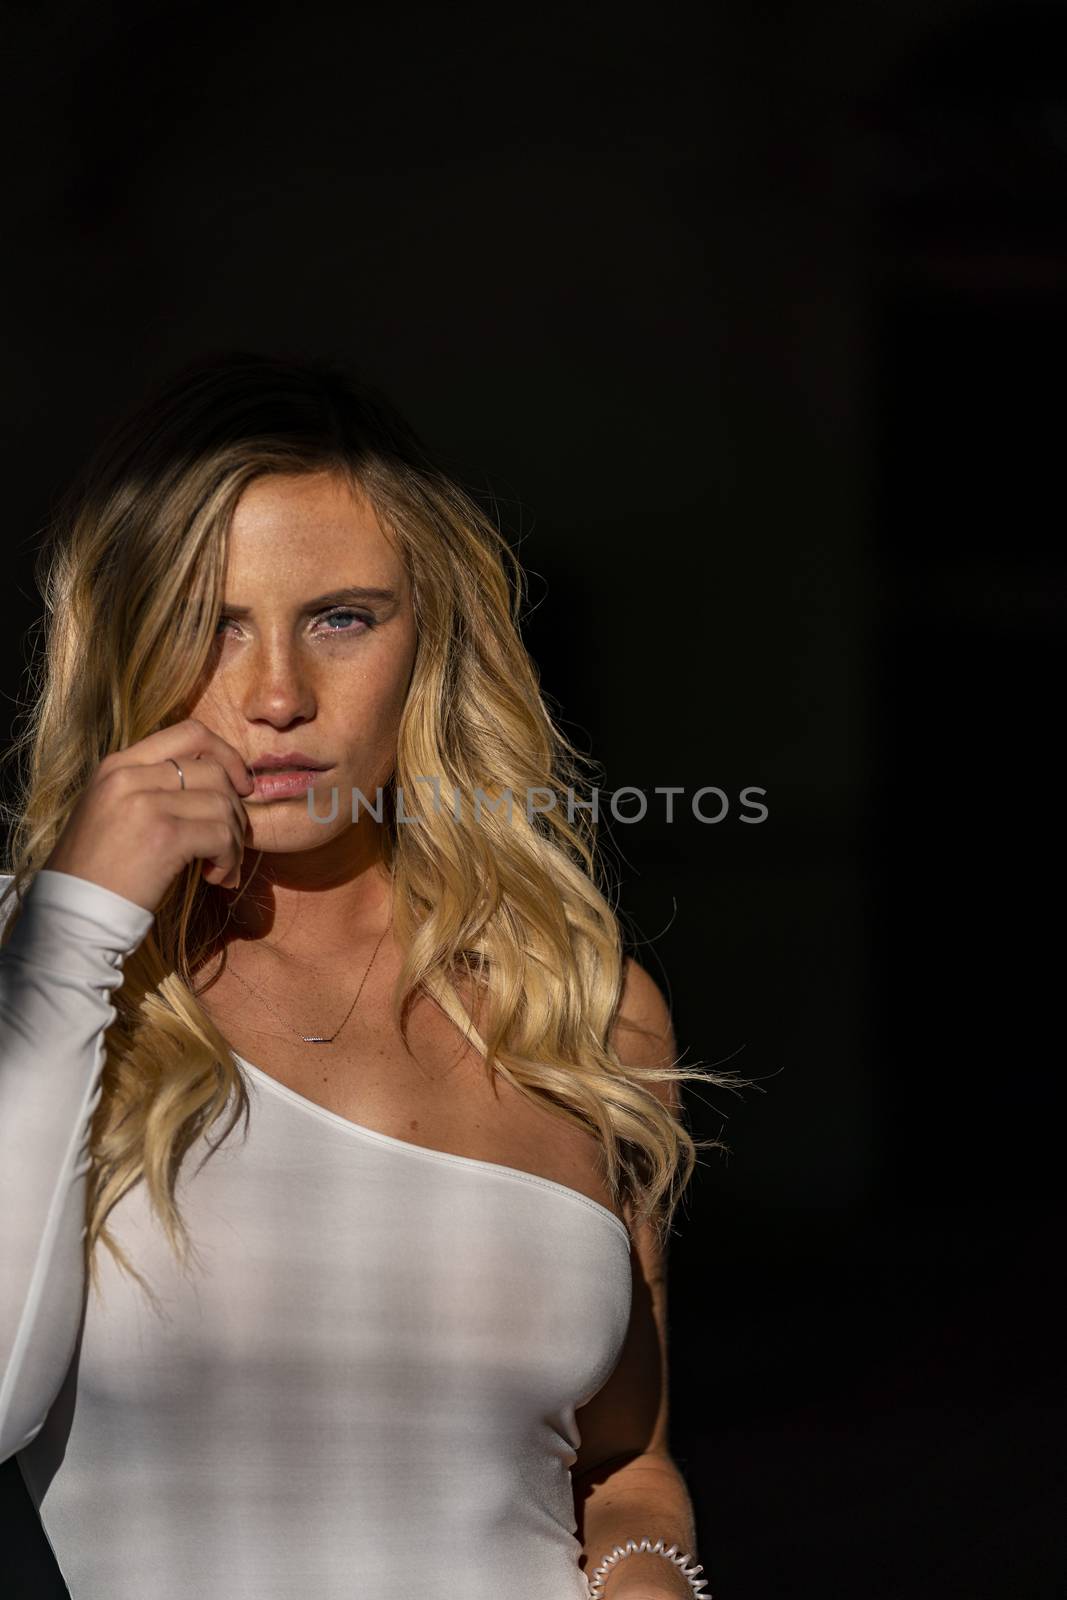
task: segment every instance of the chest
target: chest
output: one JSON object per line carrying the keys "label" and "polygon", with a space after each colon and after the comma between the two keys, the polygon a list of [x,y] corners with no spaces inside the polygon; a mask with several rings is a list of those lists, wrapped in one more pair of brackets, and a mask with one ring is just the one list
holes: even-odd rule
{"label": "chest", "polygon": [[[569,1187],[625,1219],[605,1180],[600,1142],[506,1081],[498,1072],[490,1079],[481,1052],[427,995],[418,998],[409,1011],[405,1038],[391,1012],[397,972],[387,967],[346,1018],[351,1001],[350,987],[317,983],[282,984],[272,972],[243,983],[226,969],[200,998],[234,1052],[292,1092],[358,1127],[428,1149],[510,1167]],[[302,1033],[338,1036],[329,1043],[305,1044]]]}
{"label": "chest", "polygon": [[[215,1593],[220,1569],[234,1598],[311,1592],[322,1598],[366,1593],[381,1599],[411,1595],[413,1545],[431,1550],[416,1592],[438,1591],[442,1549],[448,1549],[449,1591],[472,1597],[499,1593],[499,1572],[516,1572],[516,1594],[563,1597],[578,1549],[564,1537],[561,1582],[543,1567],[547,1531],[574,1529],[571,1469],[578,1457],[580,1409],[605,1383],[621,1357],[632,1313],[631,1262],[625,1231],[594,1206],[519,1175],[380,1140],[270,1082],[258,1069],[249,1076],[249,1124],[210,1150],[194,1145],[179,1175],[180,1203],[195,1248],[192,1272],[179,1266],[142,1183],[127,1190],[108,1216],[116,1243],[151,1286],[161,1312],[105,1251],[64,1390],[20,1462],[74,1593],[105,1593],[113,1600]],[[537,1561],[526,1568],[509,1540],[528,1536]],[[116,1527],[99,1546],[85,1535],[110,1520]],[[181,1581],[161,1590],[157,1577],[174,1569]],[[455,1566],[465,1550],[477,1554],[471,1571]]]}

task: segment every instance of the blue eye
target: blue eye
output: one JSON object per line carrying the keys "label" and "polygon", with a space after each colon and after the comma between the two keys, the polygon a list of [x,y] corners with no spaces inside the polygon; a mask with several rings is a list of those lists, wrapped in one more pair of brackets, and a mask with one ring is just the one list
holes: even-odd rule
{"label": "blue eye", "polygon": [[[323,614],[323,621],[335,621],[341,618],[353,618],[370,628],[374,626],[374,619],[366,614],[355,611],[349,608],[340,607]],[[327,631],[338,632],[355,631],[348,628],[328,628]]]}
{"label": "blue eye", "polygon": [[[336,633],[358,633],[364,630],[354,628],[346,619],[352,619],[363,624],[365,631],[376,627],[376,619],[371,615],[345,607],[336,607],[322,614],[318,621],[331,623],[340,621],[342,625],[337,627],[327,627],[325,631]],[[215,638],[220,637],[225,625],[235,620],[223,612],[216,621]]]}

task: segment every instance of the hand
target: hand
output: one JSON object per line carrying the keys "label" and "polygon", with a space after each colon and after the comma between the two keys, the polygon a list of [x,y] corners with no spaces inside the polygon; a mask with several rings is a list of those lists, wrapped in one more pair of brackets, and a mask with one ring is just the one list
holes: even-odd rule
{"label": "hand", "polygon": [[688,1600],[692,1600],[693,1592],[687,1582],[684,1589],[680,1591],[676,1586],[667,1587],[640,1580],[627,1586],[622,1586],[620,1577],[618,1585],[608,1585],[605,1590],[604,1600],[679,1600],[683,1596]]}
{"label": "hand", "polygon": [[[669,1575],[662,1583],[640,1577],[623,1585],[621,1573],[615,1583],[609,1582],[605,1588],[604,1600],[683,1600],[692,1600],[693,1590],[685,1579],[681,1580],[684,1587],[679,1588]],[[710,1595],[701,1594],[701,1600],[711,1600]]]}
{"label": "hand", "polygon": [[[249,822],[241,796],[254,792],[254,782],[241,755],[226,741],[192,717],[158,731],[102,760],[75,806],[45,866],[93,881],[155,913],[177,875],[193,860],[202,859],[205,879],[225,887],[237,887]],[[186,782],[183,788],[171,757],[181,765]]]}
{"label": "hand", "polygon": [[616,1585],[608,1584],[605,1589],[604,1600],[680,1600],[684,1596],[686,1600],[692,1600],[693,1592],[691,1586],[683,1579],[684,1588],[680,1589],[668,1580],[669,1587],[654,1583],[650,1580],[639,1579],[623,1587],[621,1575]]}
{"label": "hand", "polygon": [[[648,1552],[635,1552],[620,1561],[609,1571],[604,1584],[604,1600],[693,1600],[694,1592],[688,1580],[673,1563],[668,1562],[660,1555]],[[700,1592],[700,1600],[712,1600],[711,1592],[706,1589]],[[585,1574],[587,1582],[591,1581],[592,1568]],[[702,1571],[698,1576],[706,1580],[708,1575]]]}

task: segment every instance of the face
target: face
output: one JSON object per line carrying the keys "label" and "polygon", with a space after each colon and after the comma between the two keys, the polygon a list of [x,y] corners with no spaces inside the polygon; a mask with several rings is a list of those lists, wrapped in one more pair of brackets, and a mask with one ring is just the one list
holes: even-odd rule
{"label": "face", "polygon": [[[264,476],[251,482],[239,500],[232,523],[223,600],[215,649],[200,693],[188,711],[229,742],[253,768],[267,756],[295,756],[289,766],[306,760],[322,768],[309,778],[257,775],[256,791],[245,801],[253,829],[245,850],[290,857],[314,851],[323,858],[344,853],[381,830],[362,805],[357,825],[352,824],[352,788],[357,787],[372,805],[394,771],[398,727],[415,660],[416,632],[409,584],[402,559],[384,533],[371,506],[338,476],[325,473]],[[308,782],[314,784],[314,813],[328,817],[337,787],[337,817],[322,823],[309,816]]]}

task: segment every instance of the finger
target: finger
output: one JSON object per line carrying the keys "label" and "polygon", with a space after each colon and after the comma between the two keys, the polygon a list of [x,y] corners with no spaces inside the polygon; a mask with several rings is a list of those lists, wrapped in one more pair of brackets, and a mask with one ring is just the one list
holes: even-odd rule
{"label": "finger", "polygon": [[[177,790],[170,796],[167,811],[178,826],[191,859],[199,858],[208,862],[211,870],[223,870],[227,875],[242,865],[248,826],[247,814],[241,801],[230,793],[221,789]],[[215,842],[220,828],[226,829],[221,852]],[[193,836],[189,842],[190,830]]]}
{"label": "finger", "polygon": [[182,757],[214,759],[226,772],[238,793],[251,794],[255,781],[242,755],[226,740],[194,717],[158,730],[122,751],[124,758],[139,764],[157,763],[172,757],[185,767]]}
{"label": "finger", "polygon": [[216,792],[223,795],[233,805],[238,822],[243,832],[248,824],[248,814],[239,794],[235,794],[229,771],[212,757],[207,757],[182,760],[176,757],[161,761],[153,766],[138,765],[135,776],[138,781],[150,778],[154,779],[158,788],[171,792]]}
{"label": "finger", "polygon": [[184,841],[184,852],[190,861],[199,861],[202,875],[217,884],[228,884],[236,875],[239,879],[242,856],[242,846],[234,828],[228,820],[216,818],[206,822],[202,819],[183,819],[179,825],[179,839]]}
{"label": "finger", "polygon": [[205,817],[175,816],[180,847],[188,862],[200,862],[202,874],[212,882],[228,884],[235,877],[239,880],[243,864],[244,844],[242,831],[234,816],[215,813]]}

